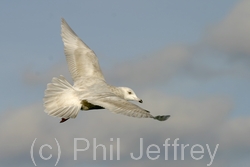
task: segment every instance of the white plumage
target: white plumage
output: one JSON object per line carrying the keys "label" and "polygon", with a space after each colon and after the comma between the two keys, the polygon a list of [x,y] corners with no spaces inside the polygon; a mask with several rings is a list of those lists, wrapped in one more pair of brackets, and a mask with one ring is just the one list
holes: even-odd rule
{"label": "white plumage", "polygon": [[52,79],[52,83],[49,83],[45,92],[44,102],[45,112],[52,116],[61,117],[63,122],[70,118],[75,118],[77,115],[80,109],[85,110],[100,109],[104,108],[116,113],[120,113],[129,116],[143,118],[152,118],[163,121],[169,118],[169,115],[159,116],[153,116],[147,111],[128,101],[131,100],[142,102],[142,100],[138,98],[132,89],[125,87],[115,87],[107,84],[100,68],[98,61],[98,59],[95,54],[75,33],[69,26],[63,18],[62,20],[61,28],[62,32],[61,34],[64,45],[64,50],[69,70],[74,81],[73,87],[62,75],[61,77]]}

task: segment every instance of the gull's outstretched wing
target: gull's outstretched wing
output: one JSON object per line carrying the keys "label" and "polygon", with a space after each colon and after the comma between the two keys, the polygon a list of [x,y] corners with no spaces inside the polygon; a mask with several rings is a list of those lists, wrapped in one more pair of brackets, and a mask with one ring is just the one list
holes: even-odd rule
{"label": "gull's outstretched wing", "polygon": [[134,104],[127,101],[116,96],[108,96],[110,97],[101,98],[94,100],[88,100],[89,103],[100,106],[113,112],[133,117],[144,118],[152,118],[160,121],[164,121],[168,119],[170,116],[171,115],[153,116],[151,115],[149,111],[145,110]]}
{"label": "gull's outstretched wing", "polygon": [[80,78],[83,77],[97,77],[104,80],[104,77],[100,68],[98,61],[98,59],[93,51],[79,38],[66,22],[62,17],[61,28],[61,34],[64,45],[64,50],[66,57],[69,69],[69,70],[74,81],[74,82]]}

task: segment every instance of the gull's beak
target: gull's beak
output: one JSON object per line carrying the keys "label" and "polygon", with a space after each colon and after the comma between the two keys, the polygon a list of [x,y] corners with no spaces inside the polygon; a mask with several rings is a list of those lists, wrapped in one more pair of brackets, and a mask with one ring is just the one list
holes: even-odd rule
{"label": "gull's beak", "polygon": [[141,99],[138,101],[141,103],[143,103],[143,100]]}

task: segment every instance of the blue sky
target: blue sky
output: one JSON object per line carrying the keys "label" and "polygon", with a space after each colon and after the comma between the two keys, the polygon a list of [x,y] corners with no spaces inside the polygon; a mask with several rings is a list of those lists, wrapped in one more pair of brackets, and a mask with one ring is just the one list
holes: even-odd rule
{"label": "blue sky", "polygon": [[[105,119],[112,122],[112,119],[104,114],[99,117],[96,113],[82,113],[71,124],[59,126],[56,118],[51,118],[43,112],[42,101],[44,91],[48,82],[55,76],[64,75],[71,82],[63,50],[63,45],[60,34],[60,24],[62,16],[78,35],[98,56],[100,65],[107,80],[112,85],[132,87],[139,96],[146,100],[142,107],[151,109],[152,113],[163,113],[167,112],[172,115],[171,120],[167,123],[171,136],[182,136],[184,141],[196,141],[202,143],[206,141],[212,144],[220,142],[224,146],[214,166],[225,166],[223,158],[230,160],[233,167],[242,162],[243,166],[249,164],[249,160],[236,156],[238,159],[233,161],[234,154],[224,155],[226,151],[238,150],[237,155],[249,154],[250,145],[241,140],[242,145],[238,145],[233,136],[244,137],[243,132],[249,132],[250,123],[249,104],[250,95],[249,82],[250,45],[249,0],[195,0],[121,1],[63,1],[9,1],[5,0],[0,2],[1,37],[0,41],[1,49],[1,60],[0,73],[2,82],[1,87],[1,100],[0,111],[1,119],[8,118],[1,125],[0,132],[4,135],[0,147],[0,151],[5,147],[5,143],[14,136],[19,138],[16,132],[31,126],[37,127],[26,131],[27,139],[20,137],[27,142],[25,146],[16,145],[16,149],[8,149],[1,160],[5,166],[15,166],[15,161],[8,163],[12,156],[22,160],[23,164],[32,164],[30,159],[20,154],[24,152],[29,153],[30,145],[35,137],[42,136],[49,131],[60,131],[44,138],[47,142],[50,138],[63,137],[61,126],[69,131],[74,125],[85,126],[93,126],[94,131],[99,131],[98,126],[89,122],[85,124],[81,119],[85,119],[84,114],[90,119],[102,120],[101,125],[108,128],[112,127],[112,123],[105,124]],[[139,137],[136,130],[140,130],[139,126],[150,127],[154,122],[141,122],[132,117],[132,121],[121,115],[109,116],[124,122],[119,127]],[[213,139],[209,140],[202,137],[204,131],[211,125],[205,121],[198,124],[201,119],[211,119],[212,123],[215,119],[218,131],[209,131]],[[138,128],[132,132],[124,127],[127,121]],[[149,161],[131,162],[124,160],[123,164],[130,163],[134,166],[140,166]],[[167,138],[160,133],[163,128],[158,125],[153,125],[160,129],[155,132],[162,140]],[[141,136],[145,136],[154,141],[156,137],[143,130]],[[19,126],[15,121],[18,114],[25,123]],[[90,166],[98,166],[101,162],[96,162],[87,157]],[[192,132],[192,121],[197,122],[198,132]],[[77,136],[77,130],[65,136],[70,139]],[[67,164],[79,166],[84,162],[76,162],[69,160]],[[186,126],[188,132],[195,135],[188,135],[182,131],[181,125]],[[181,162],[170,161],[172,165],[184,166]],[[123,132],[114,130],[111,134],[119,136]],[[39,122],[49,121],[44,128]],[[186,166],[195,166],[191,159]],[[190,122],[184,122],[186,115]],[[106,139],[104,133],[99,139]],[[69,159],[70,151],[64,158]],[[40,161],[45,166],[51,164]],[[154,161],[161,165],[163,161]],[[224,135],[216,135],[223,131]],[[86,135],[93,136],[90,131]],[[36,116],[35,112],[40,118],[32,118]],[[227,146],[228,142],[234,146]],[[241,149],[243,144],[246,149]],[[174,126],[178,126],[176,132]],[[191,137],[196,136],[197,140]],[[190,114],[195,114],[190,118]],[[13,121],[13,126],[9,123]],[[152,107],[157,104],[156,108]]]}
{"label": "blue sky", "polygon": [[[73,3],[64,1],[60,2],[54,1],[50,2],[22,1],[13,2],[6,1],[2,6],[1,12],[2,28],[1,34],[2,40],[2,52],[4,63],[1,68],[4,69],[1,74],[8,83],[3,85],[3,94],[7,95],[6,101],[1,106],[1,111],[11,106],[18,107],[24,103],[29,103],[30,100],[39,99],[37,95],[38,87],[32,87],[33,91],[29,93],[28,100],[23,99],[13,104],[9,99],[17,94],[24,94],[30,86],[26,87],[21,77],[25,71],[30,70],[36,73],[41,73],[57,62],[65,60],[63,56],[62,43],[60,37],[60,18],[63,17],[73,25],[77,24],[74,29],[99,56],[102,68],[107,68],[115,63],[111,63],[108,59],[116,59],[113,61],[120,61],[127,60],[144,55],[174,44],[183,44],[192,45],[200,41],[203,37],[206,30],[224,18],[238,1],[158,1],[154,2],[148,1],[126,1],[122,2],[112,1],[105,2],[93,1],[81,1]],[[9,91],[10,83],[15,91]],[[22,89],[18,88],[17,84],[22,85]],[[13,63],[14,60],[19,63]],[[5,73],[8,68],[8,74]],[[211,64],[214,63],[213,59]]]}

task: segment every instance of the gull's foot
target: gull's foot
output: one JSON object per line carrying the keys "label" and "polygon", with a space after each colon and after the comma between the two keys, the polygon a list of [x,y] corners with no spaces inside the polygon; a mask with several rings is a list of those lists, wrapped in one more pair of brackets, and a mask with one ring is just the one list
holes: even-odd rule
{"label": "gull's foot", "polygon": [[61,123],[62,123],[68,120],[69,118],[64,119],[66,118],[62,118],[60,122]]}
{"label": "gull's foot", "polygon": [[82,100],[81,102],[82,106],[81,105],[81,110],[90,110],[101,109],[105,109],[103,107],[96,105],[94,105],[90,103],[86,100]]}

